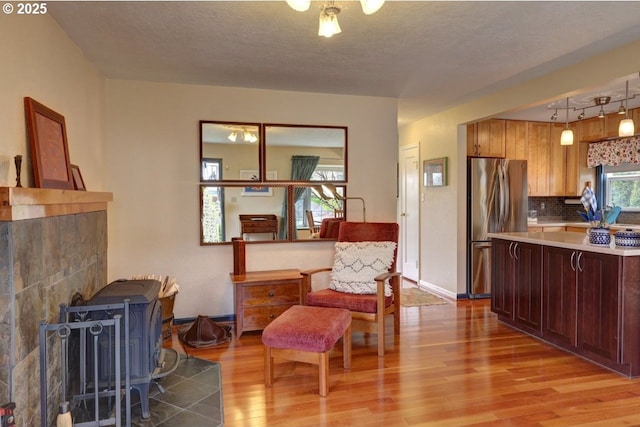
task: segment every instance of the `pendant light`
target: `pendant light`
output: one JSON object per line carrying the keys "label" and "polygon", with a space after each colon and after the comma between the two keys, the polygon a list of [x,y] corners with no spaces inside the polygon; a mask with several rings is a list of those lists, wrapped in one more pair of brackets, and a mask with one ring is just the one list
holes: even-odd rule
{"label": "pendant light", "polygon": [[328,4],[323,6],[319,18],[319,26],[318,35],[328,38],[336,34],[341,33],[341,29],[338,22],[337,17],[341,10],[340,7],[336,6],[333,1]]}
{"label": "pendant light", "polygon": [[287,4],[293,9],[299,12],[302,12],[307,11],[310,7],[311,1],[309,0],[286,0]]}
{"label": "pendant light", "polygon": [[560,141],[561,145],[572,145],[573,143],[573,132],[569,127],[568,119],[569,105],[569,99],[567,96],[566,101],[566,115],[565,130],[562,132]]}
{"label": "pendant light", "polygon": [[633,120],[628,117],[628,79],[626,82],[626,87],[625,102],[626,106],[625,111],[625,118],[620,121],[619,128],[619,137],[627,137],[635,135],[635,126]]}

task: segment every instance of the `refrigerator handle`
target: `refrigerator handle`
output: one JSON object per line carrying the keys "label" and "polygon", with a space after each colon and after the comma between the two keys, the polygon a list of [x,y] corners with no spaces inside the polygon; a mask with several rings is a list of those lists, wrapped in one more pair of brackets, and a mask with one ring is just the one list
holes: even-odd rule
{"label": "refrigerator handle", "polygon": [[505,231],[514,231],[507,228],[509,218],[510,206],[510,188],[509,181],[508,160],[505,160],[503,168],[503,177],[504,183],[503,187],[504,195],[503,194],[504,200],[504,204],[503,202],[504,208],[503,219],[504,223],[503,226]]}
{"label": "refrigerator handle", "polygon": [[502,165],[498,165],[498,175],[497,173],[498,181],[498,200],[499,198],[498,207],[498,227],[500,232],[504,232],[505,222],[505,217],[504,212],[505,214],[504,203],[505,202],[504,195],[504,171]]}

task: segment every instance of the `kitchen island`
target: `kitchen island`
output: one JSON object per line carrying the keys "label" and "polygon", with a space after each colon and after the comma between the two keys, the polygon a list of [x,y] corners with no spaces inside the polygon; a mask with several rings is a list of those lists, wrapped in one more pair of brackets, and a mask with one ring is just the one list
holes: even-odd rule
{"label": "kitchen island", "polygon": [[491,259],[492,269],[492,311],[496,313],[501,321],[519,330],[626,376],[633,377],[640,376],[640,248],[628,249],[617,248],[614,244],[599,246],[589,244],[586,233],[572,232],[522,232],[518,233],[489,233],[492,243]]}

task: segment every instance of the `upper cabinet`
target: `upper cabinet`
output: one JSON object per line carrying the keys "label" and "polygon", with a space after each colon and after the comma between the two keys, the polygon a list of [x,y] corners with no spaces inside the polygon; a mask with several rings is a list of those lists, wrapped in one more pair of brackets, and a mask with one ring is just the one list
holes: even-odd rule
{"label": "upper cabinet", "polygon": [[506,120],[505,129],[505,156],[507,159],[520,160],[528,160],[528,130],[526,121]]}
{"label": "upper cabinet", "polygon": [[543,197],[548,196],[580,196],[587,181],[595,183],[595,169],[587,167],[588,142],[586,142],[585,131],[590,138],[601,139],[604,131],[604,120],[596,118],[570,123],[570,127],[574,132],[574,145],[560,146],[560,136],[566,124],[512,120],[493,120],[472,124],[467,126],[468,149],[477,149],[475,142],[480,134],[479,129],[493,129],[493,141],[498,140],[502,127],[499,122],[504,122],[504,156],[486,156],[489,157],[503,157],[514,160],[527,160],[529,196]]}
{"label": "upper cabinet", "polygon": [[537,122],[527,122],[528,144],[527,172],[529,191],[529,196],[549,196],[549,191],[550,152],[550,127],[549,123]]}
{"label": "upper cabinet", "polygon": [[492,157],[505,158],[505,137],[506,129],[505,127],[506,121],[501,119],[492,119],[473,124],[467,126],[467,155],[475,157]]}
{"label": "upper cabinet", "polygon": [[596,141],[602,139],[604,136],[604,120],[597,117],[586,119],[581,121],[582,125],[582,141]]}

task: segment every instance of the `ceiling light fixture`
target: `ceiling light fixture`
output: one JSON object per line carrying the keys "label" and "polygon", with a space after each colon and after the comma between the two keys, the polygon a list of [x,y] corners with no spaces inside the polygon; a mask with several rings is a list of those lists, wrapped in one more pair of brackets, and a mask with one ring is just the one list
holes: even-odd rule
{"label": "ceiling light fixture", "polygon": [[[633,120],[628,117],[628,111],[625,107],[625,118],[620,121],[619,128],[619,136],[624,137],[633,136],[635,132],[635,126]],[[626,88],[625,101],[628,107],[628,91],[629,83],[627,79],[626,84]]]}
{"label": "ceiling light fixture", "polygon": [[258,137],[256,136],[255,132],[250,131],[245,128],[236,128],[238,129],[231,128],[231,132],[227,137],[227,139],[233,142],[236,142],[239,134],[242,138],[242,142],[254,143],[258,141]]}
{"label": "ceiling light fixture", "polygon": [[258,140],[257,136],[253,133],[245,130],[243,133],[243,141],[247,142],[252,143],[256,142]]}
{"label": "ceiling light fixture", "polygon": [[335,5],[334,2],[330,2],[330,4],[326,4],[322,6],[319,18],[319,23],[318,36],[328,37],[327,38],[339,33],[342,31],[340,27],[336,16],[340,13],[341,9],[340,7]]}
{"label": "ceiling light fixture", "polygon": [[293,9],[299,12],[302,12],[307,11],[310,7],[311,1],[309,0],[286,0],[287,4]]}
{"label": "ceiling light fixture", "polygon": [[604,119],[608,113],[603,108],[613,102],[620,102],[619,108],[609,114],[624,114],[625,118],[620,121],[619,129],[619,136],[633,136],[635,133],[635,127],[631,118],[629,118],[628,101],[636,98],[640,93],[635,93],[629,94],[629,80],[626,83],[625,97],[621,98],[617,91],[611,93],[616,93],[616,99],[613,101],[611,96],[603,94],[590,98],[588,105],[575,105],[576,97],[573,102],[575,104],[570,108],[567,101],[565,106],[561,106],[561,100],[555,101],[547,106],[548,109],[554,111],[550,118],[550,122],[557,120],[557,116],[558,110],[566,109],[567,110],[572,109],[574,112],[581,111],[576,120],[584,120],[586,109],[599,108],[597,118]]}
{"label": "ceiling light fixture", "polygon": [[572,145],[573,143],[573,132],[569,127],[568,119],[569,109],[569,99],[567,96],[566,101],[566,115],[565,130],[562,132],[560,141],[561,145]]}
{"label": "ceiling light fixture", "polygon": [[376,12],[381,8],[384,3],[384,0],[360,0],[361,6],[363,11],[367,16]]}
{"label": "ceiling light fixture", "polygon": [[[320,9],[318,36],[329,37],[342,32],[338,22],[337,15],[342,11],[342,6],[333,1],[325,1]],[[360,0],[361,5],[363,12],[367,15],[373,14],[381,8],[385,0]],[[286,3],[294,10],[301,12],[308,10],[310,6],[310,0],[286,0]]]}

